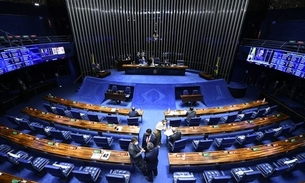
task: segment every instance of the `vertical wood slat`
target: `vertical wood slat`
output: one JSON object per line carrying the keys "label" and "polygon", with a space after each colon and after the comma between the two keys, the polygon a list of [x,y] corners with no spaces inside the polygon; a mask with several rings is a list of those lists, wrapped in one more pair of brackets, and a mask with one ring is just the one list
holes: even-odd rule
{"label": "vertical wood slat", "polygon": [[[190,69],[213,73],[214,67],[217,61],[217,57],[221,58],[219,65],[219,77],[228,80],[232,69],[236,50],[237,42],[249,0],[221,0],[217,1],[211,0],[195,0],[191,1],[179,0],[166,0],[162,1],[148,0],[139,1],[133,0],[66,0],[76,48],[78,61],[82,73],[86,75],[91,74],[91,54],[94,54],[95,62],[100,63],[102,69],[109,69],[115,66],[115,59],[120,55],[132,54],[132,59],[140,49],[145,50],[149,56],[153,55],[161,59],[165,59],[165,54],[173,63],[178,59],[184,59]],[[152,40],[152,34],[155,29],[159,36],[158,40]]]}

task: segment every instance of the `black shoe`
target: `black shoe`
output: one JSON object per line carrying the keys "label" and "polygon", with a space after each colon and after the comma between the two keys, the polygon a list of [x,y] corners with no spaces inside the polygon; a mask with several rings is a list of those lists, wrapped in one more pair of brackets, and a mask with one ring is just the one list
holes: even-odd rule
{"label": "black shoe", "polygon": [[146,179],[148,182],[153,182],[153,180],[150,180],[147,176]]}

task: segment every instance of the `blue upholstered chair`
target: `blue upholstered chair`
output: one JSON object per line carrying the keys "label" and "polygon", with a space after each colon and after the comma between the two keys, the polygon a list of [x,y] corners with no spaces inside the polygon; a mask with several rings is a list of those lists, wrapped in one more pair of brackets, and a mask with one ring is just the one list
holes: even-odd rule
{"label": "blue upholstered chair", "polygon": [[15,153],[9,152],[8,151],[6,158],[7,156],[7,160],[13,164],[16,165],[20,164],[19,163],[19,161],[18,161],[20,158],[25,159],[28,157],[28,153],[24,151],[21,150]]}
{"label": "blue upholstered chair", "polygon": [[7,153],[10,151],[11,151],[11,146],[10,146],[6,144],[1,144],[0,147],[0,152],[2,152],[6,154]]}
{"label": "blue upholstered chair", "polygon": [[173,175],[173,182],[176,183],[196,183],[197,178],[196,178],[192,172],[174,172]]}
{"label": "blue upholstered chair", "polygon": [[112,92],[115,93],[118,91],[117,86],[116,85],[112,85]]}
{"label": "blue upholstered chair", "polygon": [[296,123],[291,127],[291,128],[289,132],[290,133],[298,129],[300,128],[298,127],[304,126],[304,121]]}
{"label": "blue upholstered chair", "polygon": [[191,118],[190,121],[185,120],[186,125],[189,126],[199,126],[201,122],[201,118],[199,117],[193,117],[195,118]]}
{"label": "blue upholstered chair", "polygon": [[88,145],[88,144],[92,138],[93,137],[89,134],[83,134],[75,133],[71,133],[71,137],[73,141],[82,145]]}
{"label": "blue upholstered chair", "polygon": [[203,176],[206,183],[226,183],[230,181],[231,177],[230,175],[224,175],[226,174],[222,171],[214,170],[207,170],[203,172]]}
{"label": "blue upholstered chair", "polygon": [[43,172],[44,174],[44,167],[50,162],[49,159],[41,157],[37,157],[35,158],[32,156],[27,159],[23,159],[23,158],[18,159],[19,164],[23,167],[29,170],[34,171],[34,172],[39,174],[40,176]]}
{"label": "blue upholstered chair", "polygon": [[199,91],[198,90],[194,90],[193,89],[192,94],[195,95],[199,94]]}
{"label": "blue upholstered chair", "polygon": [[121,119],[120,119],[116,116],[107,115],[106,117],[108,124],[119,124],[121,121]]}
{"label": "blue upholstered chair", "polygon": [[275,133],[278,132],[272,129],[266,129],[263,133],[262,131],[256,132],[257,136],[256,140],[258,141],[262,141],[267,139],[269,140],[270,138],[270,140],[274,138],[275,137]]}
{"label": "blue upholstered chair", "polygon": [[298,160],[293,169],[294,170],[304,169],[305,165],[305,159],[300,159],[302,160]]}
{"label": "blue upholstered chair", "polygon": [[48,112],[56,114],[57,113],[56,108],[55,106],[51,106],[50,104],[44,103],[43,104],[44,107]]}
{"label": "blue upholstered chair", "polygon": [[207,125],[217,125],[220,121],[221,117],[219,116],[211,116],[213,117],[203,119],[203,120],[206,124]]}
{"label": "blue upholstered chair", "polygon": [[296,158],[299,160],[305,159],[305,152],[301,153],[300,153],[296,155]]}
{"label": "blue upholstered chair", "polygon": [[61,163],[56,162],[51,165],[49,164],[45,166],[46,171],[52,175],[53,176],[60,178],[60,180],[65,181],[69,178],[69,176],[71,173],[74,167],[74,165],[70,163],[64,162],[59,162]]}
{"label": "blue upholstered chair", "polygon": [[298,162],[298,159],[296,158],[292,159],[285,157],[283,158],[281,158],[276,161],[276,163],[278,166],[282,166],[287,165],[288,167],[287,171],[289,171],[293,170]]}
{"label": "blue upholstered chair", "polygon": [[254,168],[248,167],[249,168],[243,167],[237,167],[239,168],[235,168],[231,169],[231,172],[237,183],[238,182],[251,182],[258,179],[261,175],[261,172]]}
{"label": "blue upholstered chair", "polygon": [[127,121],[128,125],[133,126],[134,125],[135,126],[139,126],[139,118],[137,117],[131,117],[127,118]]}
{"label": "blue upholstered chair", "polygon": [[126,94],[126,98],[129,99],[130,99],[131,95],[131,87],[127,86],[128,87],[125,87],[124,93]]}
{"label": "blue upholstered chair", "polygon": [[61,130],[63,131],[55,129],[51,129],[50,132],[52,136],[56,139],[63,140],[63,141],[68,140],[71,138],[71,131],[67,131]]}
{"label": "blue upholstered chair", "polygon": [[223,149],[231,147],[235,141],[235,137],[226,137],[224,138],[215,138],[214,141],[215,143],[218,148]]}
{"label": "blue upholstered chair", "polygon": [[110,148],[113,142],[113,137],[106,137],[98,136],[94,136],[93,139],[96,145],[100,147],[106,148]]}
{"label": "blue upholstered chair", "polygon": [[170,126],[175,127],[180,127],[181,123],[181,119],[171,119],[169,122]]}
{"label": "blue upholstered chair", "polygon": [[90,121],[100,122],[105,118],[102,116],[100,116],[94,113],[87,113],[87,116]]}
{"label": "blue upholstered chair", "polygon": [[266,163],[261,163],[263,164],[259,164],[256,166],[258,170],[260,170],[262,175],[266,178],[270,178],[273,177],[278,176],[284,173],[288,170],[289,167],[287,165],[279,166],[274,165],[276,164]]}
{"label": "blue upholstered chair", "polygon": [[120,148],[124,150],[128,150],[129,143],[131,142],[131,139],[120,138],[119,140],[119,144]]}
{"label": "blue upholstered chair", "polygon": [[179,151],[185,148],[186,147],[187,139],[181,139],[174,142],[175,143],[168,142],[168,146],[170,150],[170,151],[175,152]]}
{"label": "blue upholstered chair", "polygon": [[235,122],[235,121],[237,118],[237,114],[229,114],[225,116],[223,116],[221,117],[220,122],[225,123]]}
{"label": "blue upholstered chair", "polygon": [[44,126],[41,124],[40,124],[36,123],[38,124],[33,124],[31,125],[37,133],[44,135],[49,136],[51,135],[50,130],[55,129],[54,127],[48,126]]}
{"label": "blue upholstered chair", "polygon": [[202,151],[208,149],[209,149],[213,142],[213,140],[211,139],[202,139],[200,140],[193,140],[192,142],[193,146],[196,151]]}
{"label": "blue upholstered chair", "polygon": [[237,119],[240,121],[244,121],[252,119],[253,111],[247,111],[243,112],[237,116]]}
{"label": "blue upholstered chair", "polygon": [[30,121],[26,119],[21,119],[23,120],[19,120],[19,123],[22,128],[27,129],[33,131],[34,131],[34,129],[32,125],[37,124],[35,125],[39,125],[39,123],[35,122],[30,122]]}
{"label": "blue upholstered chair", "polygon": [[254,111],[251,117],[252,118],[257,118],[264,117],[266,113],[266,108],[261,108],[256,111]]}
{"label": "blue upholstered chair", "polygon": [[236,142],[241,145],[249,144],[254,142],[256,139],[258,135],[256,133],[252,133],[250,134],[244,135],[240,135],[236,136]]}
{"label": "blue upholstered chair", "polygon": [[6,117],[11,123],[15,125],[20,126],[19,122],[17,121],[15,116],[7,115],[6,116]]}
{"label": "blue upholstered chair", "polygon": [[291,126],[287,125],[282,125],[281,127],[273,129],[274,130],[276,131],[274,135],[276,137],[283,136],[288,134],[291,128]]}
{"label": "blue upholstered chair", "polygon": [[105,175],[106,179],[108,182],[109,183],[129,183],[130,179],[130,175],[131,175],[130,171],[126,170],[122,170],[117,169],[113,170],[109,170],[111,171]]}
{"label": "blue upholstered chair", "polygon": [[78,119],[85,119],[86,117],[85,118],[86,114],[83,112],[78,110],[72,109],[70,111],[72,117]]}
{"label": "blue upholstered chair", "polygon": [[189,94],[188,90],[183,90],[183,95],[189,95]]}
{"label": "blue upholstered chair", "polygon": [[56,113],[59,115],[63,116],[72,117],[71,112],[68,110],[61,107],[56,107]]}
{"label": "blue upholstered chair", "polygon": [[277,105],[273,105],[273,106],[266,108],[266,111],[264,115],[265,116],[273,114],[277,109],[278,106]]}
{"label": "blue upholstered chair", "polygon": [[98,179],[101,173],[101,169],[97,167],[87,166],[83,167],[80,167],[79,170],[72,170],[73,174],[76,178],[77,179],[82,182],[96,182]]}

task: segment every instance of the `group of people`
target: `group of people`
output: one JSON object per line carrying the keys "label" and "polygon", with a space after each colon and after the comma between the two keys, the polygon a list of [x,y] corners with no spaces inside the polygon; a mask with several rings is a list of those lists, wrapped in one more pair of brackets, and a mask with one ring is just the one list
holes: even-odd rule
{"label": "group of people", "polygon": [[[131,161],[131,163],[140,169],[144,176],[146,176],[146,180],[153,183],[154,176],[158,176],[158,168],[157,170],[159,160],[158,159],[160,145],[162,144],[162,131],[167,130],[173,131],[167,136],[166,140],[167,144],[169,142],[173,143],[178,140],[180,140],[182,135],[180,131],[179,131],[177,127],[171,128],[167,128],[168,121],[165,118],[156,124],[154,132],[149,127],[145,132],[142,137],[142,142],[140,147],[139,143],[139,139],[136,137],[132,137],[131,141],[128,148],[129,153]],[[196,116],[196,111],[191,107],[186,113],[186,120],[190,120],[192,118]],[[128,114],[129,117],[135,117],[139,116],[139,114],[135,107],[132,107]]]}

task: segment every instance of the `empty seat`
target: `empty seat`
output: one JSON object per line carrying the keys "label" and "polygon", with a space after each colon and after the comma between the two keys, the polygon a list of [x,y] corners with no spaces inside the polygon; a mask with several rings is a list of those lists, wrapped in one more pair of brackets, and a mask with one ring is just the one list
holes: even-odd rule
{"label": "empty seat", "polygon": [[259,131],[260,132],[256,132],[257,136],[257,138],[256,136],[257,141],[262,141],[267,139],[271,139],[275,137],[276,136],[274,136],[277,131],[276,131],[272,129],[268,129],[263,132]]}
{"label": "empty seat", "polygon": [[244,121],[252,119],[252,117],[253,111],[246,111],[248,112],[243,112],[243,113],[238,115],[237,118],[239,121]]}
{"label": "empty seat", "polygon": [[130,179],[130,175],[131,175],[130,171],[126,170],[122,170],[116,169],[114,170],[110,170],[110,172],[105,175],[106,177],[106,181],[107,179],[108,183],[129,183]]}
{"label": "empty seat", "polygon": [[168,148],[169,146],[170,151],[174,152],[179,151],[185,148],[187,141],[187,139],[181,139],[179,140],[178,140],[173,143],[169,141],[168,144]]}
{"label": "empty seat", "polygon": [[139,118],[137,117],[130,117],[126,119],[128,120],[127,121],[128,125],[134,126],[132,125],[136,126],[139,126]]}
{"label": "empty seat", "polygon": [[100,116],[94,113],[87,113],[87,116],[90,121],[102,122],[101,121],[103,120],[103,116]]}
{"label": "empty seat", "polygon": [[110,148],[113,142],[113,137],[106,137],[98,136],[94,136],[93,138],[96,145],[100,147],[106,148]]}
{"label": "empty seat", "polygon": [[106,116],[106,117],[108,124],[119,124],[121,122],[121,118],[120,120],[117,116],[111,116],[110,115]]}
{"label": "empty seat", "polygon": [[208,149],[209,149],[213,142],[213,140],[211,139],[203,139],[201,140],[193,140],[192,142],[193,146],[196,151],[202,151]]}
{"label": "empty seat", "polygon": [[64,162],[59,162],[61,163],[56,162],[51,165],[46,165],[45,168],[47,172],[56,177],[59,177],[62,181],[66,181],[69,177],[69,176],[72,171],[74,167],[74,165],[70,163]]}
{"label": "empty seat", "polygon": [[73,109],[71,109],[70,112],[73,118],[81,119],[85,119],[86,118],[86,114],[83,112]]}
{"label": "empty seat", "polygon": [[287,165],[288,167],[287,171],[292,171],[290,170],[294,169],[295,165],[298,163],[298,159],[297,158],[291,159],[290,159],[286,157],[284,158],[278,159],[276,162],[278,166],[282,166]]}
{"label": "empty seat", "polygon": [[258,135],[256,133],[252,133],[250,134],[244,135],[240,135],[236,136],[236,142],[241,145],[249,144],[254,142],[256,139]]}
{"label": "empty seat", "polygon": [[304,153],[300,153],[296,155],[296,158],[299,160],[305,159],[305,151]]}
{"label": "empty seat", "polygon": [[181,123],[181,119],[172,119],[170,120],[169,121],[169,125],[173,127],[180,127]]}
{"label": "empty seat", "polygon": [[131,87],[127,86],[128,87],[125,87],[124,93],[126,94],[126,98],[129,99],[131,96]]}
{"label": "empty seat", "polygon": [[287,125],[283,125],[278,128],[272,129],[276,131],[274,135],[276,137],[282,136],[288,134],[291,128],[291,126]]}
{"label": "empty seat", "polygon": [[237,114],[228,114],[230,115],[223,116],[221,117],[220,122],[225,123],[234,122],[237,118]]}
{"label": "empty seat", "polygon": [[273,105],[273,106],[266,108],[266,111],[264,115],[265,116],[273,114],[277,109],[278,106],[277,105]]}
{"label": "empty seat", "polygon": [[269,163],[262,163],[257,165],[257,169],[261,171],[261,173],[265,178],[269,178],[281,175],[282,174],[287,171],[289,167],[286,165],[276,167],[274,163],[273,165]]}
{"label": "empty seat", "polygon": [[37,133],[42,134],[48,136],[50,136],[51,135],[50,130],[55,129],[54,127],[48,126],[44,126],[40,124],[36,123],[38,124],[33,124],[32,126]]}
{"label": "empty seat", "polygon": [[212,117],[203,119],[204,122],[208,125],[216,125],[220,122],[220,118],[222,117],[218,116],[214,116]]}
{"label": "empty seat", "polygon": [[189,95],[189,94],[188,90],[183,90],[183,95]]}
{"label": "empty seat", "polygon": [[56,107],[56,113],[59,115],[63,116],[72,117],[72,116],[69,110],[67,110],[61,107]]}
{"label": "empty seat", "polygon": [[199,94],[199,91],[198,90],[194,90],[193,89],[192,94],[195,95]]}
{"label": "empty seat", "polygon": [[116,85],[112,85],[112,91],[113,93],[117,93],[118,90]]}
{"label": "empty seat", "polygon": [[41,157],[37,157],[35,158],[31,156],[31,157],[27,159],[23,159],[23,158],[18,159],[19,164],[23,167],[29,170],[33,171],[37,173],[43,173],[44,167],[50,162],[49,159]]}
{"label": "empty seat", "polygon": [[44,103],[43,104],[44,107],[48,112],[56,114],[57,113],[56,108],[55,106],[51,106],[50,104]]}
{"label": "empty seat", "polygon": [[39,123],[35,122],[30,122],[29,120],[25,119],[20,119],[19,122],[20,126],[25,129],[32,130],[34,131],[33,125],[36,124],[34,125],[39,125]]}
{"label": "empty seat", "polygon": [[6,118],[13,124],[19,126],[20,125],[18,121],[17,121],[15,116],[7,115],[6,114]]}
{"label": "empty seat", "polygon": [[66,140],[70,139],[71,135],[71,131],[64,131],[63,129],[63,131],[55,129],[51,129],[50,132],[52,136],[56,139],[62,140]]}
{"label": "empty seat", "polygon": [[186,125],[191,126],[199,126],[201,122],[201,118],[199,117],[194,117],[196,118],[191,118],[189,121],[185,120]]}
{"label": "empty seat", "polygon": [[231,177],[230,175],[224,175],[226,174],[222,171],[214,170],[207,170],[203,172],[203,176],[206,183],[225,183],[230,182],[228,181],[232,178]]}
{"label": "empty seat", "polygon": [[71,137],[73,141],[82,145],[87,145],[89,143],[92,138],[93,137],[89,134],[83,134],[75,133],[71,133]]}
{"label": "empty seat", "polygon": [[292,132],[298,129],[302,126],[304,125],[304,121],[296,123],[291,127],[291,128],[289,132],[291,133]]}
{"label": "empty seat", "polygon": [[256,111],[254,111],[251,117],[252,118],[257,118],[265,116],[266,112],[266,108],[261,108]]}
{"label": "empty seat", "polygon": [[174,172],[173,175],[174,183],[196,183],[197,178],[196,178],[192,172]]}
{"label": "empty seat", "polygon": [[226,137],[224,138],[215,138],[214,141],[215,143],[218,148],[223,149],[231,147],[235,141],[235,137]]}
{"label": "empty seat", "polygon": [[235,168],[231,169],[231,172],[237,183],[238,182],[251,182],[258,179],[260,177],[261,173],[261,172],[256,169],[249,167],[248,168],[244,167],[238,167],[240,168]]}
{"label": "empty seat", "polygon": [[120,148],[124,150],[128,150],[129,143],[131,142],[131,139],[120,138],[119,140],[119,144]]}
{"label": "empty seat", "polygon": [[0,152],[2,152],[6,154],[7,153],[11,150],[11,146],[10,146],[6,144],[1,144],[0,147]]}
{"label": "empty seat", "polygon": [[102,170],[98,167],[88,166],[84,166],[86,167],[80,167],[79,170],[72,170],[73,174],[76,178],[77,179],[82,182],[96,182],[100,175],[101,171]]}
{"label": "empty seat", "polygon": [[20,158],[25,159],[28,157],[28,153],[24,151],[21,150],[15,153],[9,152],[8,151],[6,158],[7,156],[8,161],[15,165],[18,165],[19,163],[19,161],[18,161]]}

